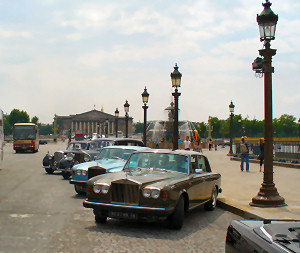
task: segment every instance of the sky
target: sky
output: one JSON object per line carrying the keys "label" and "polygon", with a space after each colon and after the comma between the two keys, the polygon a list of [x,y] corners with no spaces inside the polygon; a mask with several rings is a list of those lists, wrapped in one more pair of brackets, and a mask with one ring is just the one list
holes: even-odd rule
{"label": "sky", "polygon": [[[211,1],[207,0],[164,1],[116,0],[112,1],[96,0],[26,0],[10,1],[0,0],[0,107],[6,114],[15,108],[27,111],[30,117],[38,116],[41,123],[52,123],[54,114],[63,115],[77,114],[96,109],[111,114],[118,108],[122,117],[125,113],[123,106],[127,98],[130,105],[129,114],[135,122],[143,121],[142,99],[141,95],[146,85],[149,95],[148,120],[160,120],[167,119],[167,114],[164,109],[169,106],[172,99],[172,91],[170,75],[176,62],[182,75],[179,102],[179,120],[201,121],[207,122],[209,116],[225,119],[229,117],[229,105],[232,99],[235,106],[234,113],[240,114],[245,118],[262,120],[264,116],[264,78],[256,78],[252,69],[252,63],[264,45],[259,39],[259,31],[255,16],[263,11],[262,1],[234,0]],[[293,115],[298,119],[300,115],[300,1],[284,0],[272,0],[272,10],[279,15],[275,39],[270,46],[278,52],[273,58],[273,65],[275,69],[273,76],[273,117],[278,118],[283,114]]]}

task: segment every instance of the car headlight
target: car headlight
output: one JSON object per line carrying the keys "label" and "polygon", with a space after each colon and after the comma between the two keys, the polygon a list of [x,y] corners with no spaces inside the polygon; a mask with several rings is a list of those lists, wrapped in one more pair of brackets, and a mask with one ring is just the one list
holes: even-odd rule
{"label": "car headlight", "polygon": [[109,190],[109,187],[111,187],[107,184],[99,185],[101,184],[95,184],[93,188],[94,192],[98,194],[98,193],[107,194]]}
{"label": "car headlight", "polygon": [[143,189],[142,193],[145,198],[151,198],[155,199],[159,198],[160,194],[160,190],[156,188],[147,188]]}
{"label": "car headlight", "polygon": [[87,154],[85,154],[84,157],[84,161],[86,162],[90,161],[90,156]]}
{"label": "car headlight", "polygon": [[68,161],[72,161],[74,157],[74,154],[72,153],[68,153],[66,157],[66,158]]}
{"label": "car headlight", "polygon": [[93,186],[93,190],[96,194],[100,193],[102,187],[100,186],[102,185],[95,185]]}
{"label": "car headlight", "polygon": [[142,193],[145,198],[150,198],[151,194],[151,190],[146,188],[147,189],[143,189]]}
{"label": "car headlight", "polygon": [[85,176],[87,175],[87,171],[86,170],[82,170],[81,173],[84,177]]}
{"label": "car headlight", "polygon": [[78,176],[81,175],[81,170],[77,170],[76,173]]}
{"label": "car headlight", "polygon": [[151,193],[151,197],[155,199],[159,198],[160,194],[160,190],[156,189],[153,189]]}

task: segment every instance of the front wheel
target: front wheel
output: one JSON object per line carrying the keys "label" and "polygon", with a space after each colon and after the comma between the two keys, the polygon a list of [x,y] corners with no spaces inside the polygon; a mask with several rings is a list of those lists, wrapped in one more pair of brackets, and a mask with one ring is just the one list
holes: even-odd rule
{"label": "front wheel", "polygon": [[77,185],[74,185],[75,190],[77,194],[82,195],[86,195],[86,193],[84,191],[80,190],[79,191]]}
{"label": "front wheel", "polygon": [[51,168],[45,168],[45,171],[49,174],[53,174],[54,170]]}
{"label": "front wheel", "polygon": [[179,200],[176,206],[174,211],[169,217],[169,222],[168,226],[170,229],[174,229],[178,230],[182,228],[184,217],[184,200],[182,196],[180,196]]}
{"label": "front wheel", "polygon": [[62,172],[62,174],[63,178],[67,180],[68,179],[70,178],[71,174],[72,173],[66,172]]}
{"label": "front wheel", "polygon": [[213,189],[211,199],[206,203],[205,203],[204,207],[207,211],[211,211],[215,209],[216,207],[217,202],[217,198],[218,192],[217,187],[213,187],[215,188]]}

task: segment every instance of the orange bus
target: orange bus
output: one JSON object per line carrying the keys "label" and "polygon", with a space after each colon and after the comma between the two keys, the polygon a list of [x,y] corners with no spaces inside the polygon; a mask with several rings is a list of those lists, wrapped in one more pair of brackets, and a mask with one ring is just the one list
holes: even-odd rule
{"label": "orange bus", "polygon": [[16,152],[17,153],[29,150],[33,152],[37,152],[39,147],[39,134],[38,127],[36,124],[32,123],[16,123],[14,124],[13,133],[13,148]]}

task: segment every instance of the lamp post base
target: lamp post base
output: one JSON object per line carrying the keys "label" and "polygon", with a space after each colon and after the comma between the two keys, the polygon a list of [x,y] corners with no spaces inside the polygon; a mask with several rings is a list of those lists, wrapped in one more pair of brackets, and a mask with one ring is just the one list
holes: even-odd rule
{"label": "lamp post base", "polygon": [[285,204],[285,199],[279,195],[275,186],[275,184],[269,184],[263,183],[261,188],[256,197],[252,198],[252,202],[249,203],[249,205],[257,207],[280,207],[287,206],[286,202]]}

